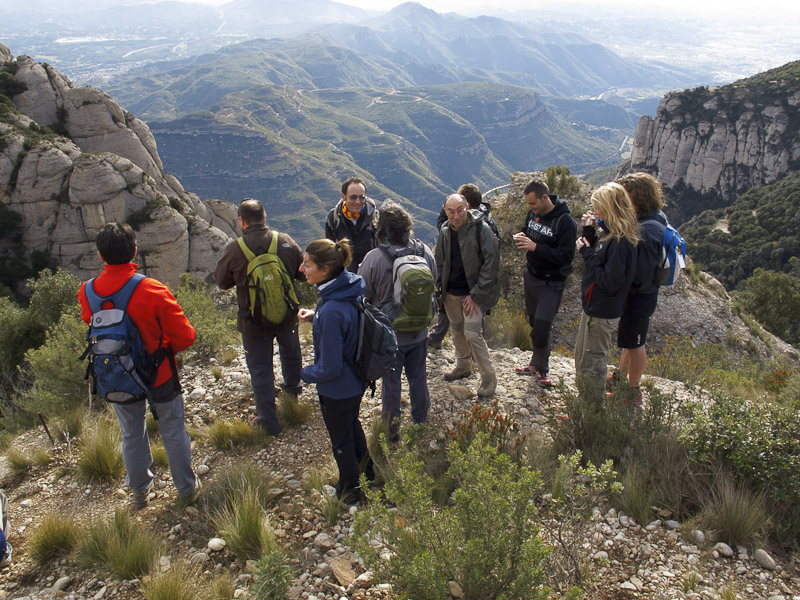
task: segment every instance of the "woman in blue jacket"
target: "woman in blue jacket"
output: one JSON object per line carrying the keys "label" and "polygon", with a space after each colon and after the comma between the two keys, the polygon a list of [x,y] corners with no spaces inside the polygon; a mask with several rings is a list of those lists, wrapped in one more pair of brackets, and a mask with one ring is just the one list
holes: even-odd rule
{"label": "woman in blue jacket", "polygon": [[316,384],[323,418],[330,437],[333,452],[339,471],[339,480],[335,487],[338,497],[353,501],[358,486],[359,466],[363,461],[370,462],[364,433],[358,417],[364,386],[350,365],[355,359],[358,337],[359,314],[355,304],[366,290],[362,277],[345,269],[352,257],[348,240],[334,241],[323,239],[312,242],[306,249],[303,263],[300,268],[309,283],[314,285],[321,297],[316,310],[301,309],[298,314],[301,321],[313,320],[314,364],[303,368],[301,375],[304,382]]}
{"label": "woman in blue jacket", "polygon": [[596,190],[591,197],[593,210],[582,215],[583,233],[575,245],[585,263],[581,286],[581,297],[583,310],[575,350],[575,366],[578,385],[583,393],[590,392],[603,393],[606,375],[608,351],[635,274],[637,257],[636,246],[639,240],[638,225],[632,204],[626,190],[618,183],[607,183]]}

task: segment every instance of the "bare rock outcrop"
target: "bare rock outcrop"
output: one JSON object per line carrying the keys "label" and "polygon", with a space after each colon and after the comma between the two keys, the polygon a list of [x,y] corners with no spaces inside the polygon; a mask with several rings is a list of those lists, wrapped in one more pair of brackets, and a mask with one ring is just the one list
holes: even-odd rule
{"label": "bare rock outcrop", "polygon": [[220,201],[204,202],[186,190],[174,176],[164,174],[154,138],[146,124],[117,105],[107,94],[89,87],[75,88],[68,79],[49,66],[36,63],[25,55],[14,60],[8,48],[0,44],[0,58],[24,89],[11,97],[19,113],[8,113],[0,118],[0,202],[22,216],[23,253],[46,252],[56,263],[84,279],[98,272],[94,242],[97,232],[109,221],[128,221],[137,231],[138,259],[146,274],[175,285],[184,271],[207,277],[230,239],[236,235],[237,209],[233,204]]}
{"label": "bare rock outcrop", "polygon": [[800,167],[800,133],[796,125],[800,112],[800,86],[791,64],[720,88],[701,88],[667,94],[659,104],[655,119],[646,115],[639,120],[634,140],[631,161],[633,170],[643,170],[654,174],[667,186],[674,187],[681,183],[703,193],[718,192],[726,201],[731,201],[745,190],[770,184]]}

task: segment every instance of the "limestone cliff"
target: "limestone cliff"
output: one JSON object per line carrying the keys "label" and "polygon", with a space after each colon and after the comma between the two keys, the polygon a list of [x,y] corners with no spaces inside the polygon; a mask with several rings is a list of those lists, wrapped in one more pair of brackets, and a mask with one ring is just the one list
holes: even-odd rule
{"label": "limestone cliff", "polygon": [[146,274],[175,285],[184,271],[206,277],[226,245],[235,234],[236,206],[226,202],[214,201],[202,202],[196,195],[185,191],[176,177],[164,174],[154,139],[147,125],[117,105],[107,94],[89,87],[75,88],[67,78],[47,64],[38,64],[26,56],[13,57],[7,47],[0,43],[0,74],[16,110],[0,111],[0,202],[22,216],[23,254],[38,250],[47,252],[55,263],[86,279],[98,272],[99,266],[94,244],[97,232],[109,221],[128,221],[137,231],[139,261]]}
{"label": "limestone cliff", "polygon": [[745,190],[773,183],[788,173],[800,169],[800,62],[795,62],[720,88],[700,88],[667,94],[659,104],[655,119],[645,115],[638,123],[632,153],[632,170],[646,170],[657,176],[663,184],[673,187],[683,184],[701,193],[717,193],[727,205]]}

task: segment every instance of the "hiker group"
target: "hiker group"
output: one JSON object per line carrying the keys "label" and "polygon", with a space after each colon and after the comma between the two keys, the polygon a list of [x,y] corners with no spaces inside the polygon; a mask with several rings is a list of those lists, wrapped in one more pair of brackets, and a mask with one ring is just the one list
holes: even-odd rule
{"label": "hiker group", "polygon": [[[340,474],[334,493],[346,499],[357,499],[359,474],[373,475],[359,412],[364,391],[381,379],[382,414],[392,440],[397,440],[401,413],[401,378],[406,375],[412,423],[426,423],[431,402],[427,380],[427,354],[438,347],[450,328],[456,363],[443,377],[452,382],[479,373],[478,400],[490,399],[496,391],[497,376],[484,335],[485,319],[500,297],[499,231],[478,187],[469,183],[446,197],[438,220],[438,237],[434,250],[413,235],[413,221],[407,210],[389,199],[378,207],[361,179],[354,177],[341,184],[341,199],[325,218],[325,238],[311,242],[303,251],[289,235],[269,228],[263,204],[253,198],[242,201],[237,212],[242,236],[226,247],[214,273],[220,289],[236,288],[237,318],[257,411],[250,422],[279,437],[282,431],[276,412],[276,392],[281,391],[296,399],[305,383],[315,383],[321,412]],[[657,303],[660,284],[672,283],[686,245],[661,212],[663,197],[660,185],[651,175],[635,173],[599,187],[592,196],[592,209],[581,216],[581,234],[567,204],[540,181],[531,180],[522,191],[528,210],[522,230],[513,235],[513,247],[525,253],[524,296],[533,349],[529,363],[515,372],[550,386],[551,331],[578,251],[584,262],[581,290],[583,312],[575,345],[575,368],[580,390],[595,384],[605,388],[608,355],[614,331],[623,355],[617,372],[634,392],[634,403],[640,403],[639,381],[645,369],[648,325]],[[97,236],[98,254],[105,266],[102,274],[83,285],[79,294],[83,319],[89,326],[89,369],[97,392],[111,402],[120,424],[127,485],[133,490],[135,507],[146,507],[153,473],[145,416],[148,404],[159,424],[178,496],[191,500],[200,484],[193,471],[175,355],[192,344],[196,334],[169,290],[156,280],[136,274],[134,231],[126,224],[108,223]],[[314,363],[303,365],[298,328],[299,321],[312,323]],[[305,280],[316,288],[320,299],[314,309],[300,308],[294,283]],[[274,385],[273,341],[277,340],[282,380]]]}

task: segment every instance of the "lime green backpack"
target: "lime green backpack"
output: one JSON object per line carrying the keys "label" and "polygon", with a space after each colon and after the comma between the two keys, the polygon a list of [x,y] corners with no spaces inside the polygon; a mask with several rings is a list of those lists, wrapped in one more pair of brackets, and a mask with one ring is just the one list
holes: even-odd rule
{"label": "lime green backpack", "polygon": [[238,237],[238,244],[248,262],[245,286],[248,292],[248,304],[250,313],[255,324],[260,327],[280,325],[296,315],[299,304],[292,282],[283,263],[277,254],[279,232],[273,230],[270,246],[265,254],[255,255],[247,246],[242,237]]}

